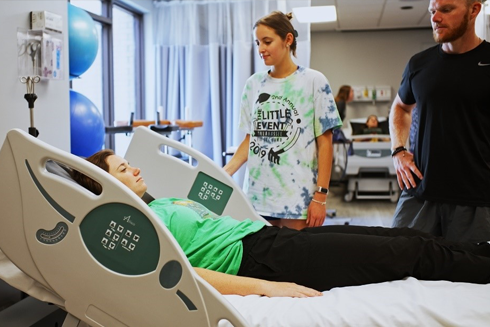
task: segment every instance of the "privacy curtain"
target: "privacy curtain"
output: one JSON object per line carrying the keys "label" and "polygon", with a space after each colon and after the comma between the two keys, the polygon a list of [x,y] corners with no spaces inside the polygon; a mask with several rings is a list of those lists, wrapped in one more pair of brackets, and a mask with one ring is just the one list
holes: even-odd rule
{"label": "privacy curtain", "polygon": [[[227,147],[239,145],[245,135],[238,131],[239,109],[241,95],[246,79],[255,72],[267,69],[260,58],[254,41],[253,26],[258,19],[274,10],[279,10],[285,13],[291,12],[293,7],[309,6],[310,0],[269,0],[219,0],[197,1],[176,0],[155,2],[155,29],[157,83],[156,87],[157,105],[163,107],[163,118],[170,119],[203,120],[203,127],[196,128],[193,134],[193,147],[204,153],[220,165],[224,164],[223,152]],[[296,63],[309,67],[310,55],[310,24],[300,24],[294,18],[292,22],[299,34]]]}

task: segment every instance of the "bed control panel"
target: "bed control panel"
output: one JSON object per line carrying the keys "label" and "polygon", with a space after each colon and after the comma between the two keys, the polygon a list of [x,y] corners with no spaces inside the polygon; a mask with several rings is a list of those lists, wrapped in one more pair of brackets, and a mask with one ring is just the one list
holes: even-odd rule
{"label": "bed control panel", "polygon": [[188,198],[202,204],[203,205],[210,210],[219,215],[222,214],[230,198],[233,191],[233,188],[210,176],[202,172],[199,172],[194,182],[188,195]]}
{"label": "bed control panel", "polygon": [[139,240],[140,236],[129,229],[125,229],[124,226],[119,224],[114,221],[111,221],[105,233],[105,237],[102,238],[101,243],[108,250],[114,250],[118,244],[126,250],[129,251],[134,251]]}
{"label": "bed control panel", "polygon": [[80,226],[82,238],[88,250],[95,258],[98,262],[107,268],[122,274],[133,275],[138,275],[148,273],[156,269],[158,262],[160,249],[158,237],[155,229],[149,219],[144,214],[134,207],[120,203],[109,203],[98,207],[91,211],[83,220]]}

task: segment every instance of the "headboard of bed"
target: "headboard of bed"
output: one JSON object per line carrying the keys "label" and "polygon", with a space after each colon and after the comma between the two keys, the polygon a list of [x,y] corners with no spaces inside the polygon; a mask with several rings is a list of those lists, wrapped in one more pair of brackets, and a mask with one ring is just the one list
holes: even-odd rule
{"label": "headboard of bed", "polygon": [[[246,326],[246,322],[226,300],[212,287],[196,274],[172,235],[143,201],[116,179],[99,168],[80,158],[55,148],[18,129],[9,131],[0,152],[0,177],[2,181],[0,203],[0,250],[19,268],[20,272],[41,285],[33,296],[43,300],[42,290],[63,300],[62,306],[72,315],[90,325],[115,326],[187,326],[217,326],[221,319],[229,321],[235,326]],[[104,189],[100,195],[95,195],[69,179],[53,172],[51,163],[58,163],[71,169],[76,169],[100,183]],[[27,282],[21,290],[29,294],[34,283]]]}
{"label": "headboard of bed", "polygon": [[[355,119],[351,119],[350,122],[351,127],[352,131],[352,135],[358,135],[367,134],[363,132],[366,127],[366,119],[368,118],[357,118]],[[389,135],[389,120],[384,117],[378,117],[378,128],[381,130],[378,132],[375,133],[377,134],[382,134]]]}
{"label": "headboard of bed", "polygon": [[[182,143],[171,139],[163,135],[159,135],[144,127],[137,127],[125,156],[130,164],[141,169],[143,177],[151,175],[151,179],[145,179],[149,194],[156,198],[167,197],[189,198],[202,204],[219,215],[228,215],[236,219],[242,220],[248,218],[255,220],[260,220],[269,225],[271,224],[257,214],[239,185],[220,167],[208,157],[196,150]],[[189,163],[171,155],[172,149],[192,157],[195,165]]]}

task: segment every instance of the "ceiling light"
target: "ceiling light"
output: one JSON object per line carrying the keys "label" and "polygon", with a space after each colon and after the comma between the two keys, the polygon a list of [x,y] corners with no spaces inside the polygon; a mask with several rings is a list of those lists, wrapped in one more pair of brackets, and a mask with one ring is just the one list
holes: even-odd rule
{"label": "ceiling light", "polygon": [[301,23],[313,23],[332,22],[337,20],[337,15],[335,6],[331,5],[332,6],[323,6],[303,7],[299,7],[293,8],[293,13],[295,18]]}

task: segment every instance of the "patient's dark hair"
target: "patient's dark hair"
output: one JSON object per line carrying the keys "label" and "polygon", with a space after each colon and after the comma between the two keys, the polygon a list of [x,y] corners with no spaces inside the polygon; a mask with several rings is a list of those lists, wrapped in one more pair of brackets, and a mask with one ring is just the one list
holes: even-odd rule
{"label": "patient's dark hair", "polygon": [[[78,183],[97,195],[101,194],[102,190],[102,186],[97,182],[91,178],[80,172],[74,169],[71,174],[73,179]],[[114,155],[114,151],[109,149],[105,149],[98,152],[85,159],[95,165],[101,168],[107,172],[109,172],[109,166],[107,163],[107,158],[112,155]]]}

